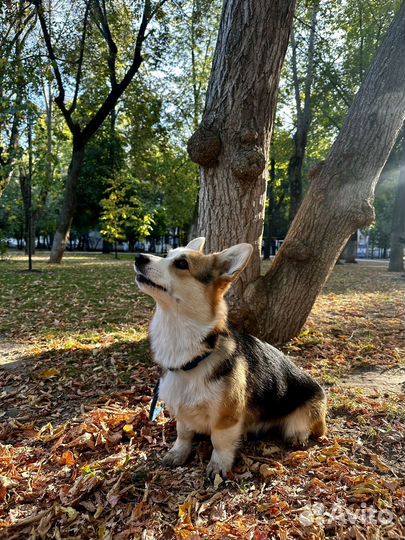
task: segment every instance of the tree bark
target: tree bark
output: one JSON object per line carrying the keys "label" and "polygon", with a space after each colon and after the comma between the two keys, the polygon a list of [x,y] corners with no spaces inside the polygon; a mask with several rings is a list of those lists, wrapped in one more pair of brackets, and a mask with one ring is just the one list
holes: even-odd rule
{"label": "tree bark", "polygon": [[65,187],[63,203],[59,220],[59,225],[54,237],[49,262],[54,263],[59,263],[63,257],[69,238],[71,226],[73,219],[76,202],[76,187],[84,157],[84,146],[81,145],[77,146],[73,146],[72,156],[67,175]]}
{"label": "tree bark", "polygon": [[403,131],[401,168],[398,180],[398,184],[394,204],[391,234],[391,246],[389,265],[388,270],[396,272],[404,272],[404,254],[405,232],[405,127]]}
{"label": "tree bark", "polygon": [[405,5],[403,3],[349,111],[346,122],[338,136],[325,162],[312,171],[310,187],[284,242],[267,274],[254,282],[245,290],[243,308],[238,311],[244,317],[238,319],[239,325],[266,340],[278,343],[288,340],[299,332],[343,247],[354,229],[369,226],[374,218],[373,201],[375,185],[397,137],[405,117]]}
{"label": "tree bark", "polygon": [[199,128],[189,140],[188,151],[192,160],[201,165],[201,183],[199,199],[199,234],[207,237],[207,250],[218,251],[234,243],[245,241],[255,246],[252,261],[228,296],[229,303],[235,308],[247,284],[260,275],[260,256],[264,217],[269,146],[273,125],[280,72],[288,43],[294,8],[294,0],[225,0],[203,117]]}
{"label": "tree bark", "polygon": [[313,3],[311,18],[311,27],[309,36],[307,56],[306,62],[307,68],[304,85],[304,103],[303,108],[301,102],[301,87],[298,74],[298,70],[296,58],[296,45],[293,31],[291,36],[292,52],[292,66],[296,105],[297,121],[297,126],[293,138],[294,152],[289,161],[288,168],[288,174],[290,190],[290,194],[289,217],[291,222],[295,216],[302,201],[303,190],[302,181],[302,172],[307,144],[308,135],[311,123],[311,94],[313,79],[313,70],[316,26],[319,7],[319,0]]}

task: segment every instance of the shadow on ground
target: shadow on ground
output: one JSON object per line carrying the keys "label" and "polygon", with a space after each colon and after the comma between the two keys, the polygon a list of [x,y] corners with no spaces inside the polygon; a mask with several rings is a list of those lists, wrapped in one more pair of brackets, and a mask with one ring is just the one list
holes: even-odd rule
{"label": "shadow on ground", "polygon": [[[138,367],[150,365],[147,339],[142,339],[136,342],[131,341],[114,343],[98,349],[54,349],[41,354],[24,354],[0,367],[0,440],[12,444],[22,436],[12,427],[20,424],[31,423],[31,429],[39,428],[49,422],[62,422],[81,413],[98,400],[103,397],[130,392],[149,394],[154,385],[154,380],[140,380]],[[9,419],[13,420],[10,430]]]}

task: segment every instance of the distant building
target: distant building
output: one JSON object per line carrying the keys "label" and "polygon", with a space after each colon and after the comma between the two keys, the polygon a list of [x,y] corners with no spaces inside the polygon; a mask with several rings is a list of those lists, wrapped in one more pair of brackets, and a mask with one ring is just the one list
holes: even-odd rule
{"label": "distant building", "polygon": [[369,247],[369,236],[368,234],[364,234],[361,230],[358,230],[357,233],[358,234],[357,239],[357,257],[362,258],[366,258],[368,257]]}

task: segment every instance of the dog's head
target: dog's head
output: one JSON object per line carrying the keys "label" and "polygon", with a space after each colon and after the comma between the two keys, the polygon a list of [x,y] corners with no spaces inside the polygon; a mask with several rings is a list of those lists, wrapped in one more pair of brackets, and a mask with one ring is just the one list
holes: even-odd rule
{"label": "dog's head", "polygon": [[251,245],[244,243],[233,246],[220,252],[207,255],[203,254],[205,239],[201,237],[193,240],[185,247],[173,249],[168,254],[166,258],[145,254],[137,254],[135,260],[136,282],[141,290],[151,296],[163,307],[194,318],[201,321],[210,319],[214,316],[226,292],[249,261],[253,249]]}

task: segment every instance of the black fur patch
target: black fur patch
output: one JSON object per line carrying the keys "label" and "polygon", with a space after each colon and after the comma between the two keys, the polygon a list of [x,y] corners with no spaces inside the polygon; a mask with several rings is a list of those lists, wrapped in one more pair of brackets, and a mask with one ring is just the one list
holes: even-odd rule
{"label": "black fur patch", "polygon": [[211,373],[209,377],[208,382],[213,382],[216,380],[229,376],[233,372],[235,365],[235,356],[233,355],[225,359],[220,365],[216,367],[212,374]]}
{"label": "black fur patch", "polygon": [[260,341],[252,336],[240,335],[234,335],[238,344],[239,354],[244,355],[248,362],[248,385],[250,396],[248,406],[259,412],[261,421],[265,422],[286,416],[313,398],[321,399],[324,395],[322,387],[309,375],[296,366],[289,358],[280,351],[268,344]]}
{"label": "black fur patch", "polygon": [[247,404],[249,409],[257,411],[260,422],[272,421],[284,417],[312,399],[320,399],[324,397],[324,392],[321,386],[309,375],[299,368],[282,352],[250,335],[240,335],[232,328],[229,333],[237,345],[235,352],[220,363],[209,377],[209,381],[214,381],[231,375],[239,358],[245,358],[248,364],[247,385],[249,398]]}
{"label": "black fur patch", "polygon": [[207,284],[213,281],[214,280],[214,276],[212,272],[210,270],[207,270],[203,271],[196,276],[195,276],[198,280],[204,284]]}

